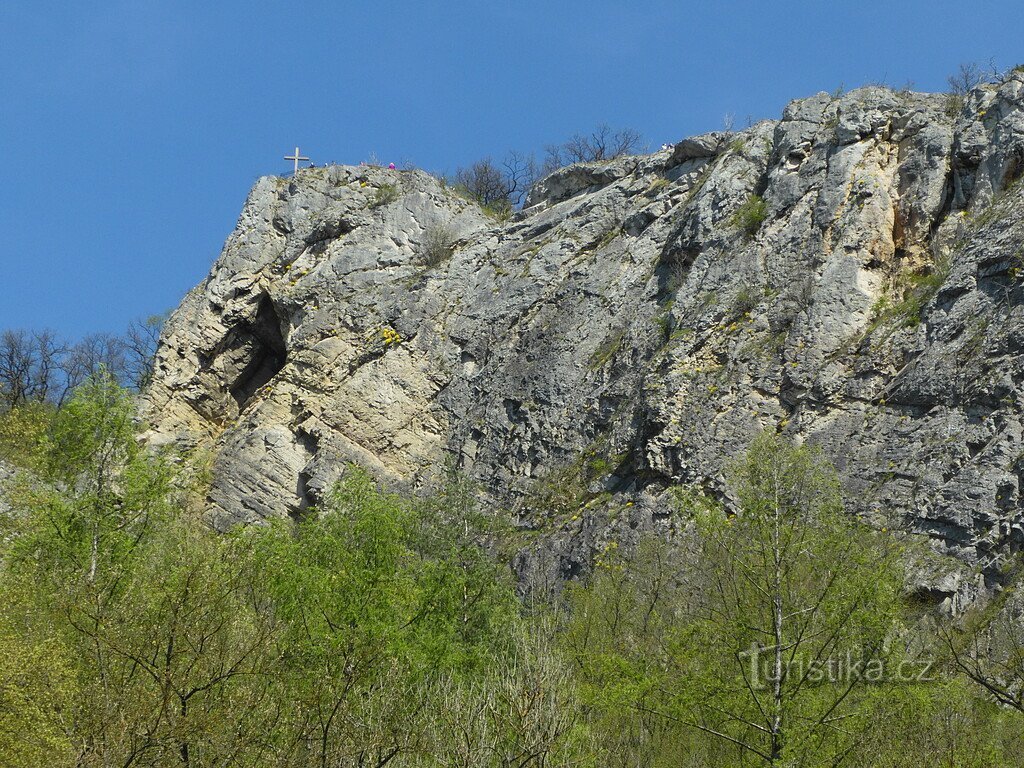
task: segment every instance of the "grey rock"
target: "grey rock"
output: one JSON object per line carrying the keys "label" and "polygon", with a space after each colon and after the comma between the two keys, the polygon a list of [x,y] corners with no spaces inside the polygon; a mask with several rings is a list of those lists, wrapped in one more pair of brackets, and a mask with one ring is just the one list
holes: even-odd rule
{"label": "grey rock", "polygon": [[672,154],[669,161],[671,167],[692,159],[713,157],[721,153],[725,149],[730,137],[730,133],[715,131],[692,137],[686,138],[674,145]]}
{"label": "grey rock", "polygon": [[0,460],[0,514],[5,514],[9,511],[10,507],[5,497],[6,493],[6,487],[8,483],[14,476],[14,470]]}
{"label": "grey rock", "polygon": [[[152,441],[203,446],[216,455],[210,514],[219,526],[300,512],[317,501],[351,461],[367,467],[386,483],[415,489],[435,482],[447,461],[480,482],[488,502],[514,510],[521,527],[539,532],[517,560],[524,574],[546,582],[582,573],[607,541],[674,526],[666,488],[682,482],[726,498],[724,467],[763,428],[820,445],[841,471],[850,511],[873,525],[902,531],[943,560],[945,573],[919,573],[918,587],[956,609],[996,582],[1004,561],[1024,543],[1020,482],[1024,474],[1024,289],[1021,284],[1024,188],[1015,182],[1024,168],[1024,82],[1012,79],[973,92],[959,116],[949,117],[945,97],[865,87],[835,99],[825,93],[791,103],[781,117],[730,135],[706,134],[654,155],[566,167],[536,184],[522,212],[500,224],[425,173],[347,166],[302,170],[295,179],[259,179],[209,277],[190,293],[165,327],[147,407]],[[557,515],[540,502],[545,484],[569,476],[581,484],[585,508]],[[424,264],[424,241],[440,224],[452,231],[453,255],[441,264]],[[764,199],[765,220],[744,232],[735,215],[754,195]]]}
{"label": "grey rock", "polygon": [[524,208],[529,209],[544,203],[557,203],[584,192],[594,192],[605,186],[621,179],[634,171],[637,165],[636,159],[631,157],[624,157],[611,160],[589,163],[576,163],[555,171],[541,180],[530,190]]}

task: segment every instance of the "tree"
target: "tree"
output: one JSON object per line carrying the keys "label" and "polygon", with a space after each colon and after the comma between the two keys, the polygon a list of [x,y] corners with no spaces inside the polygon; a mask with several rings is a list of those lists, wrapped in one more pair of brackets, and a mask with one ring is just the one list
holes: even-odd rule
{"label": "tree", "polygon": [[521,205],[530,188],[537,179],[539,171],[534,157],[513,151],[507,154],[499,167],[490,157],[477,161],[467,167],[458,169],[453,182],[468,195],[485,207],[499,210],[512,208]]}
{"label": "tree", "polygon": [[79,387],[65,407],[52,413],[31,465],[34,474],[20,477],[8,494],[11,506],[6,522],[9,543],[0,572],[11,605],[34,622],[49,626],[53,643],[75,661],[76,700],[62,723],[77,766],[200,765],[236,764],[262,744],[254,735],[266,731],[262,718],[265,686],[257,685],[274,624],[256,608],[246,537],[222,537],[200,524],[190,511],[192,494],[171,461],[138,445],[132,397],[103,370]]}
{"label": "tree", "polygon": [[996,602],[968,614],[959,629],[944,628],[942,634],[944,643],[957,669],[999,705],[1024,715],[1024,598],[1017,589],[1008,589]]}
{"label": "tree", "polygon": [[875,706],[868,715],[844,764],[855,766],[869,765],[875,768],[916,768],[924,764],[954,768],[988,768],[992,766],[1020,765],[1024,737],[1018,724],[1013,722],[1014,713],[976,695],[969,681],[962,677],[947,677],[926,685],[902,686],[890,689],[885,697],[877,697]]}
{"label": "tree", "polygon": [[162,328],[168,316],[168,312],[160,315],[153,315],[143,319],[137,319],[130,322],[124,338],[126,366],[125,372],[131,386],[140,391],[146,389],[152,380],[154,372],[155,358]]}
{"label": "tree", "polygon": [[945,110],[947,115],[952,118],[956,118],[963,108],[969,93],[983,81],[983,75],[978,65],[971,63],[965,63],[960,65],[958,72],[947,79],[949,90],[946,97]]}
{"label": "tree", "polygon": [[54,332],[48,330],[32,331],[20,330],[4,330],[0,335],[0,410],[8,410],[30,402],[42,402],[52,396],[59,385],[60,364],[66,351],[66,345],[58,340]]}
{"label": "tree", "polygon": [[127,349],[125,340],[121,337],[105,333],[86,334],[79,342],[67,347],[59,362],[59,368],[63,374],[62,387],[57,401],[60,405],[77,388],[89,379],[98,375],[102,371],[106,371],[117,383],[124,383],[127,367]]}
{"label": "tree", "polygon": [[263,565],[261,578],[276,614],[284,623],[286,691],[291,698],[290,741],[306,764],[323,766],[347,764],[383,766],[402,754],[415,751],[425,700],[416,694],[447,669],[463,675],[486,665],[504,620],[512,615],[511,591],[493,564],[480,558],[451,558],[453,533],[430,532],[419,506],[397,496],[378,491],[366,473],[353,467],[328,499],[323,510],[300,523],[296,532],[283,522],[269,527],[261,541],[258,559]]}
{"label": "tree", "polygon": [[277,714],[268,695],[268,676],[275,625],[253,597],[251,538],[245,535],[222,536],[185,517],[175,517],[147,536],[138,555],[138,566],[124,576],[118,593],[105,605],[83,600],[79,609],[70,611],[72,626],[94,651],[85,650],[91,684],[86,691],[91,703],[84,731],[94,735],[86,757],[102,764],[114,759],[121,766],[149,765],[163,761],[187,767],[255,763],[272,753],[261,739]]}
{"label": "tree", "polygon": [[5,412],[0,409],[0,459],[12,467],[32,470],[37,469],[44,456],[42,448],[55,414],[55,408],[48,402],[28,402]]}
{"label": "tree", "polygon": [[732,759],[772,765],[804,764],[830,755],[839,760],[873,696],[884,688],[895,652],[886,645],[898,623],[898,575],[891,552],[870,532],[844,517],[836,475],[813,449],[792,447],[773,434],[759,436],[729,474],[737,506],[732,514],[699,494],[682,494],[681,509],[695,518],[697,530],[688,567],[661,554],[656,578],[644,586],[627,579],[624,590],[615,590],[616,578],[601,576],[585,599],[575,633],[593,630],[595,607],[614,616],[615,625],[604,630],[611,652],[598,653],[591,676],[603,696],[625,701],[639,711],[654,714],[712,738],[733,751]]}
{"label": "tree", "polygon": [[679,591],[694,554],[684,546],[652,535],[642,538],[635,550],[623,555],[614,541],[607,544],[596,560],[594,573],[588,583],[568,586],[570,612],[561,645],[579,672],[582,701],[587,705],[593,726],[595,745],[603,764],[623,768],[635,765],[677,765],[682,753],[709,765],[720,764],[729,758],[712,742],[710,753],[699,754],[686,728],[661,714],[662,686],[667,684],[677,650],[675,636],[682,622]]}
{"label": "tree", "polygon": [[514,190],[514,185],[497,167],[491,158],[487,157],[472,164],[465,168],[459,168],[455,176],[455,182],[471,196],[483,205],[489,205],[502,201],[507,201]]}
{"label": "tree", "polygon": [[948,77],[947,82],[951,93],[962,98],[981,83],[984,78],[983,72],[977,64],[973,63],[962,63],[959,67],[957,73]]}
{"label": "tree", "polygon": [[787,759],[805,760],[808,754],[847,748],[842,736],[857,713],[856,705],[872,691],[866,683],[886,681],[887,641],[898,621],[898,593],[900,582],[891,550],[877,542],[873,534],[844,517],[838,481],[834,472],[812,448],[794,448],[772,433],[764,433],[753,442],[745,458],[731,469],[739,507],[731,518],[716,511],[702,512],[699,581],[701,598],[691,605],[693,636],[716,643],[701,661],[721,664],[716,670],[703,665],[698,675],[710,674],[689,693],[697,727],[775,765]]}
{"label": "tree", "polygon": [[0,596],[0,645],[3,649],[0,659],[0,765],[27,768],[45,768],[66,763],[73,753],[67,727],[76,692],[74,669],[69,649],[57,638],[52,637],[45,622],[36,621],[31,612],[20,611],[10,584],[5,584]]}
{"label": "tree", "polygon": [[545,174],[564,166],[574,163],[596,162],[614,159],[624,155],[635,154],[643,150],[643,138],[639,132],[630,128],[612,129],[608,124],[602,123],[589,134],[575,134],[567,141],[559,145],[549,145],[546,149],[546,156],[543,170]]}
{"label": "tree", "polygon": [[160,334],[166,315],[155,315],[143,320],[133,320],[123,335],[104,333],[87,334],[73,345],[49,330],[32,331],[11,328],[0,333],[0,411],[6,411],[30,403],[51,402],[59,406],[65,403],[75,389],[104,369],[119,383],[140,390],[146,387],[152,379],[155,356]]}
{"label": "tree", "polygon": [[554,623],[545,617],[535,617],[534,622],[520,624],[514,628],[511,648],[499,655],[494,664],[481,674],[467,677],[456,672],[448,672],[420,695],[429,703],[426,750],[438,764],[458,768],[475,768],[482,765],[511,766],[562,766],[586,764],[592,746],[589,742],[572,669],[558,651]]}

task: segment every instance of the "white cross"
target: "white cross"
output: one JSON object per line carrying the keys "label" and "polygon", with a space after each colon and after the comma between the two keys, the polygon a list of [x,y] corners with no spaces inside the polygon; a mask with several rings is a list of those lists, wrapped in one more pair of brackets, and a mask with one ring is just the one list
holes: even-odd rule
{"label": "white cross", "polygon": [[294,172],[297,173],[298,169],[298,165],[300,161],[309,161],[309,157],[300,156],[299,149],[296,145],[293,156],[285,156],[284,159],[294,161]]}

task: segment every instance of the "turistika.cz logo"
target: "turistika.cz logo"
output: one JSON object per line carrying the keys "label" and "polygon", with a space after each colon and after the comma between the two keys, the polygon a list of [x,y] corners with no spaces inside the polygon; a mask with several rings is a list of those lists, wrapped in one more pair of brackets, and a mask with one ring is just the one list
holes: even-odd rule
{"label": "turistika.cz logo", "polygon": [[866,658],[851,651],[826,658],[787,658],[784,651],[781,660],[777,659],[774,647],[755,646],[739,655],[745,666],[747,681],[752,688],[761,689],[769,688],[780,680],[808,684],[839,684],[861,682],[872,684],[891,683],[923,683],[935,680],[933,661],[924,659],[901,660],[896,662],[875,658]]}

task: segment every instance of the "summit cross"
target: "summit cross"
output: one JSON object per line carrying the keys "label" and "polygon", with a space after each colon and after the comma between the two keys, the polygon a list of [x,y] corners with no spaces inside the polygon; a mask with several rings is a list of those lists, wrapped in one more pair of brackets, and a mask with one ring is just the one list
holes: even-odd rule
{"label": "summit cross", "polygon": [[309,161],[309,157],[300,156],[299,149],[296,145],[293,156],[285,156],[284,159],[294,161],[294,173],[297,173],[299,166],[299,161]]}

